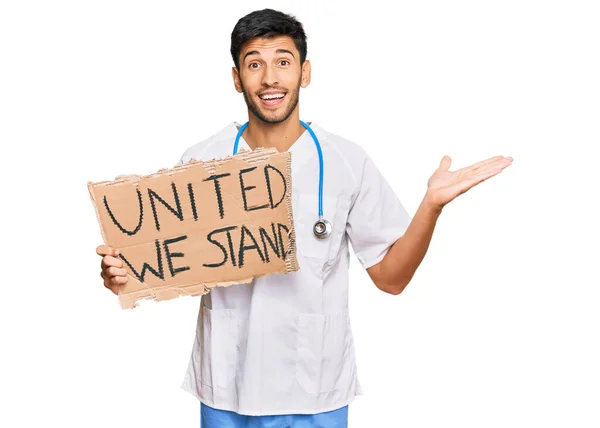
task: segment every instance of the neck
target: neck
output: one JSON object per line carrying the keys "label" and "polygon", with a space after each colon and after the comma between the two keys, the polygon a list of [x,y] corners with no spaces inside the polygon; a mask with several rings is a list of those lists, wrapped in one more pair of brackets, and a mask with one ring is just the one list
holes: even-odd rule
{"label": "neck", "polygon": [[304,132],[305,130],[299,120],[299,115],[296,111],[288,117],[284,122],[278,123],[266,123],[260,120],[249,112],[249,124],[242,136],[252,150],[260,147],[267,148],[274,147],[280,152],[287,151]]}

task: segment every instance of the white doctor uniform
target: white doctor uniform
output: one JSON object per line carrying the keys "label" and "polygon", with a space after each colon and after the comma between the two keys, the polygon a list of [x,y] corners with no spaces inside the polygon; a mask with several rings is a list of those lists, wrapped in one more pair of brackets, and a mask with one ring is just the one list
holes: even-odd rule
{"label": "white doctor uniform", "polygon": [[[189,364],[182,387],[208,406],[247,415],[312,414],[334,410],[349,404],[362,391],[357,374],[354,345],[348,309],[349,275],[349,242],[364,269],[377,264],[396,240],[403,235],[411,220],[410,215],[362,148],[313,124],[312,128],[320,142],[324,158],[323,215],[332,225],[331,235],[325,240],[316,240],[312,231],[318,212],[319,161],[314,141],[306,130],[289,150],[292,154],[292,199],[299,271],[286,274],[275,274],[255,279],[251,283],[215,288],[201,299],[196,335]],[[207,160],[231,155],[235,138],[240,125],[234,122],[208,139],[189,148],[181,159],[182,164],[190,159]],[[251,150],[242,137],[239,149]]]}

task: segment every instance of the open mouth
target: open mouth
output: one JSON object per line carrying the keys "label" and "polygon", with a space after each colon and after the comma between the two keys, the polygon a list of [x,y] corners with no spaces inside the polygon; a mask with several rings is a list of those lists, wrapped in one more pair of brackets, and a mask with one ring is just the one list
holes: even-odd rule
{"label": "open mouth", "polygon": [[267,93],[259,95],[259,99],[260,98],[263,105],[268,106],[274,106],[279,104],[282,102],[286,95],[286,93],[280,92],[275,92],[273,93]]}

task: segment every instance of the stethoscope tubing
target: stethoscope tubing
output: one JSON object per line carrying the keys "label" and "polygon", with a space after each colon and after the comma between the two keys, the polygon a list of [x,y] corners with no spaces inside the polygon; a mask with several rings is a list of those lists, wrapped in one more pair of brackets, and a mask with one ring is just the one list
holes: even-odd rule
{"label": "stethoscope tubing", "polygon": [[[306,123],[300,120],[300,122],[304,128],[308,131],[312,138],[314,142],[317,149],[319,160],[319,176],[318,213],[319,219],[323,219],[323,191],[324,171],[324,167],[323,156],[321,146],[318,139],[316,135],[310,126]],[[239,141],[243,132],[248,126],[249,122],[242,125],[237,134],[235,140],[233,150],[233,155],[237,154],[239,146]]]}

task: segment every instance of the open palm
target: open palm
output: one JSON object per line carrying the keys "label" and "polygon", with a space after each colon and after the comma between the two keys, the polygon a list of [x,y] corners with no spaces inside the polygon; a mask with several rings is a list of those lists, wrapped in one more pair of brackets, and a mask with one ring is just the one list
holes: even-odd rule
{"label": "open palm", "polygon": [[441,161],[439,167],[429,179],[427,193],[430,194],[432,201],[441,208],[461,194],[465,193],[469,189],[499,173],[505,168],[512,164],[513,157],[496,156],[479,162],[467,167],[454,171],[449,171],[452,159],[448,156],[444,156]]}

